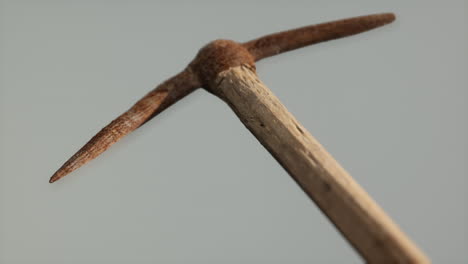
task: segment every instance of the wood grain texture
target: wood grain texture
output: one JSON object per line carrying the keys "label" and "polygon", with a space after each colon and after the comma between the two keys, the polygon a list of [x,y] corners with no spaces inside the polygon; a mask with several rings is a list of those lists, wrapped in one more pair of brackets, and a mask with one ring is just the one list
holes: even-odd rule
{"label": "wood grain texture", "polygon": [[224,71],[218,74],[215,84],[209,90],[228,103],[243,123],[294,179],[305,192],[319,207],[368,263],[429,263],[428,258],[409,239],[372,199],[333,158],[320,144],[292,115],[259,79],[252,68],[247,65],[241,65]]}

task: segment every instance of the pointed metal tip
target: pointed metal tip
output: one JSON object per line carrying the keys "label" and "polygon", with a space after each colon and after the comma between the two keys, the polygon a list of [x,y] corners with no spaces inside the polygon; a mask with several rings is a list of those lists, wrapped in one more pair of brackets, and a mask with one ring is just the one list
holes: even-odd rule
{"label": "pointed metal tip", "polygon": [[49,183],[53,183],[61,178],[59,175],[61,170],[58,171],[52,175],[53,176],[49,179]]}
{"label": "pointed metal tip", "polygon": [[386,21],[386,23],[390,23],[394,21],[396,19],[396,15],[393,13],[385,13],[381,14],[382,19]]}
{"label": "pointed metal tip", "polygon": [[198,79],[190,69],[185,70],[166,81],[150,92],[125,112],[101,130],[57,170],[50,179],[48,183],[52,183],[62,178],[98,156],[123,137],[139,127],[153,117],[191,92],[200,87]]}

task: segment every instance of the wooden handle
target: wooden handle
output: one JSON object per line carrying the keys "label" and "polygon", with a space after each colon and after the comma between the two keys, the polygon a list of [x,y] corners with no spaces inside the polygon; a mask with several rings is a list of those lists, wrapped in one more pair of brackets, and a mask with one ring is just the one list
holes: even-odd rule
{"label": "wooden handle", "polygon": [[368,263],[429,263],[428,259],[354,180],[320,144],[293,116],[258,78],[254,71],[245,65],[231,68],[218,74],[215,87],[210,90],[228,103],[243,123],[286,170],[306,193],[319,207]]}

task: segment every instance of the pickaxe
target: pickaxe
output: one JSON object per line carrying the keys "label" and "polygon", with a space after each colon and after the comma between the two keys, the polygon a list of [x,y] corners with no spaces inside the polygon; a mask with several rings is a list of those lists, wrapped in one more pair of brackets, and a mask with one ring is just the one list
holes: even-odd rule
{"label": "pickaxe", "polygon": [[58,180],[96,157],[124,136],[139,127],[165,109],[196,89],[202,87],[225,101],[233,110],[242,122],[293,178],[303,190],[318,206],[361,255],[366,261],[374,263],[429,263],[428,259],[353,179],[292,115],[259,79],[256,74],[255,61],[284,52],[317,43],[360,33],[392,22],[396,17],[392,14],[386,13],[352,18],[305,27],[273,34],[243,43],[220,39],[210,42],[200,50],[195,58],[182,72],[167,80],[150,92],[129,109],[105,127],[63,165],[50,179],[50,183]]}

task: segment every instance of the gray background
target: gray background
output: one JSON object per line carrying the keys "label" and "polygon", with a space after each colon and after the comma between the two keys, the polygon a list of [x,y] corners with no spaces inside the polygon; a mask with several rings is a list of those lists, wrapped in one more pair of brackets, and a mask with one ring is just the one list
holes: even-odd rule
{"label": "gray background", "polygon": [[391,25],[360,35],[299,50],[268,59],[257,64],[259,76],[313,135],[327,148],[403,229],[437,263],[462,263],[468,261],[468,119],[468,1],[370,1],[249,2],[245,1],[213,2],[95,1],[0,1],[0,263],[360,263],[360,258],[268,153],[243,126],[225,104],[204,90],[197,91],[121,141],[97,159],[55,184],[48,185],[50,175],[96,132],[156,85],[182,69],[202,45],[218,37],[243,41],[276,31],[352,16],[391,11],[397,13],[397,21]]}

